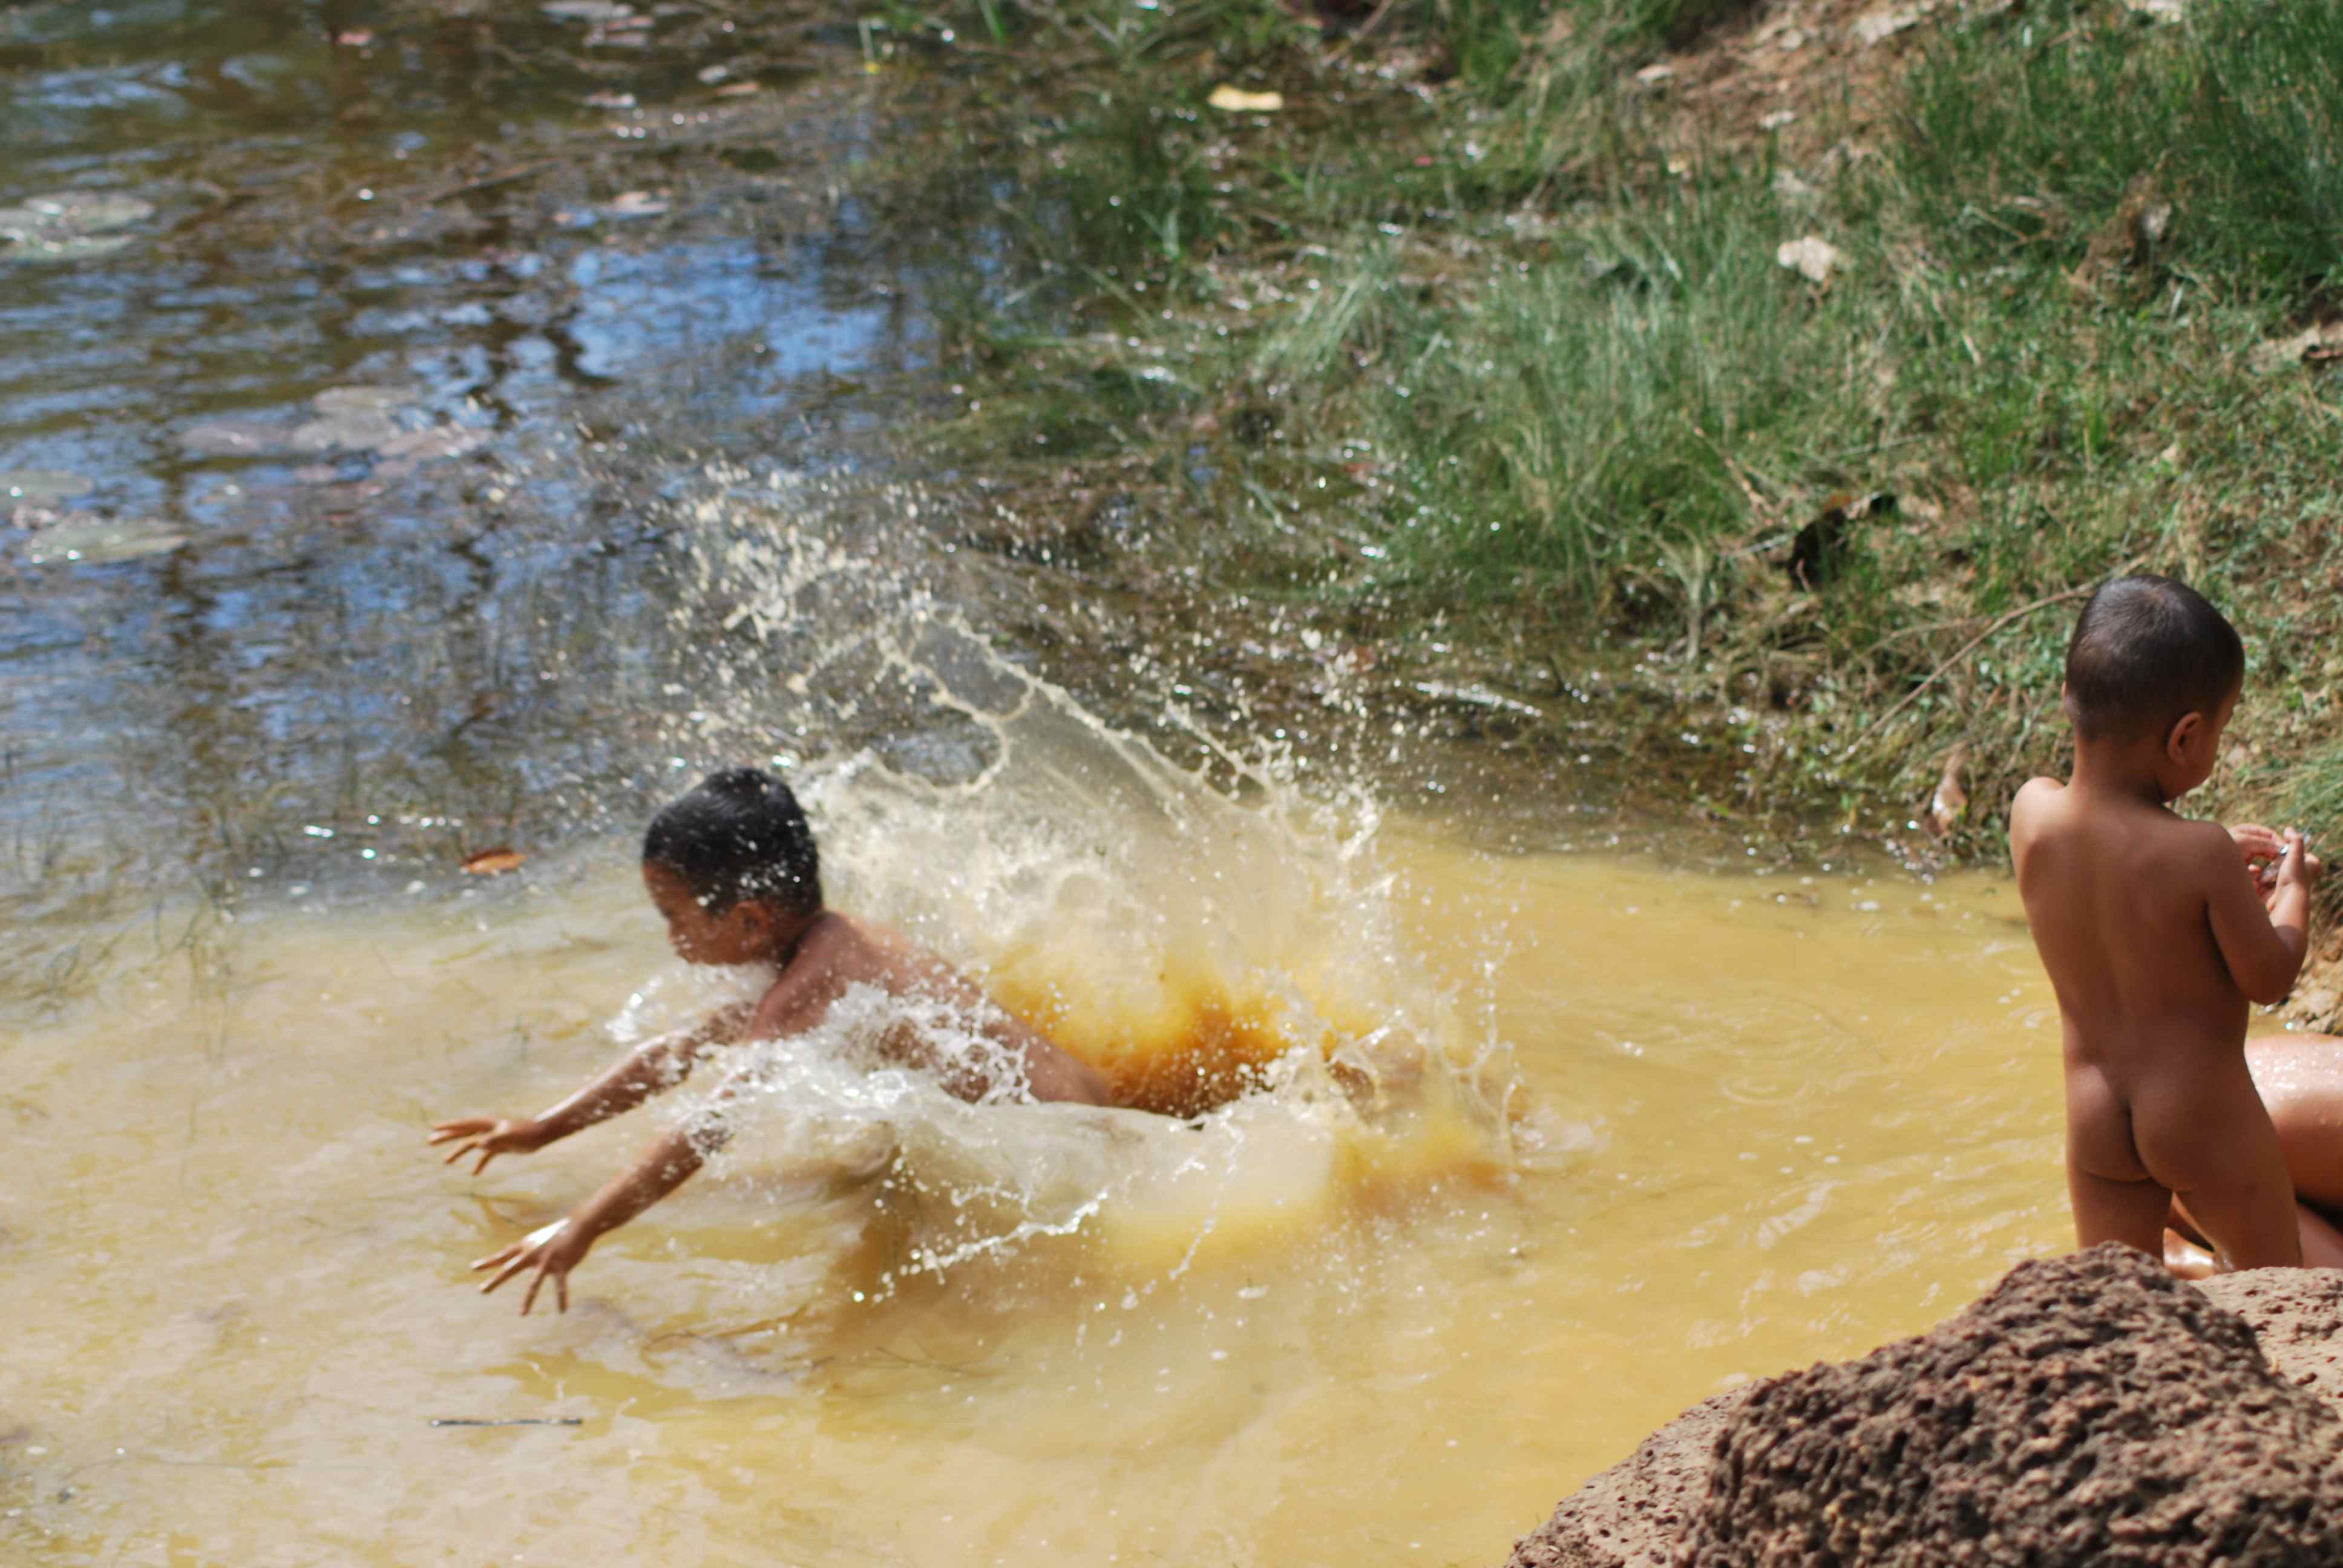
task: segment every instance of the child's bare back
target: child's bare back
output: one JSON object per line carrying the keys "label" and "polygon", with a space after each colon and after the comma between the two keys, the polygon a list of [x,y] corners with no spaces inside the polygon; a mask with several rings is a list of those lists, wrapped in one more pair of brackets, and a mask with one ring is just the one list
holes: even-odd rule
{"label": "child's bare back", "polygon": [[[1038,1101],[1107,1105],[1109,1088],[1098,1073],[993,1002],[974,981],[902,933],[827,909],[821,896],[818,852],[800,808],[784,783],[746,768],[715,775],[656,817],[646,837],[641,874],[678,956],[694,964],[770,964],[777,977],[755,1006],[725,1009],[699,1026],[647,1041],[564,1101],[535,1118],[468,1117],[436,1124],[428,1141],[449,1146],[448,1161],[476,1156],[475,1175],[499,1155],[531,1151],[628,1110],[681,1081],[709,1052],[743,1041],[775,1040],[815,1029],[852,986],[950,1006],[1002,1050],[997,1061],[947,1060],[911,1026],[890,1030],[876,1044],[885,1058],[934,1073],[947,1091],[973,1101],[1003,1091]],[[491,1291],[522,1272],[533,1273],[521,1301],[524,1314],[548,1281],[566,1311],[568,1276],[599,1236],[625,1223],[687,1180],[729,1135],[720,1118],[702,1116],[663,1132],[635,1163],[558,1221],[504,1247],[473,1266],[495,1271],[483,1289]],[[717,1105],[753,1084],[754,1067],[739,1070],[715,1092]]]}
{"label": "child's bare back", "polygon": [[[2247,1069],[2243,1049],[2250,997],[2237,969],[2262,961],[2258,994],[2283,996],[2293,977],[2234,839],[2218,825],[2189,821],[2147,803],[2101,799],[2046,779],[2027,784],[2013,808],[2011,837],[2022,898],[2062,1011],[2069,1192],[2083,1242],[2115,1239],[2158,1251],[2172,1197],[2177,1196],[2238,1267],[2298,1260],[2293,1193],[2275,1132]],[[2226,924],[2247,962],[2235,967],[2218,933]]]}
{"label": "child's bare back", "polygon": [[[933,952],[890,928],[825,910],[798,941],[787,967],[759,1004],[744,1036],[749,1040],[779,1038],[812,1027],[848,987],[869,984],[898,997],[920,997],[947,1004],[961,1013],[1019,1065],[1022,1087],[1035,1101],[1106,1103],[1105,1087],[1092,1070],[1075,1060],[1038,1030],[994,1003],[982,988]],[[880,1045],[883,1056],[934,1073],[948,1091],[964,1099],[978,1100],[999,1086],[982,1065],[941,1060],[918,1030],[908,1026],[890,1030]]]}
{"label": "child's bare back", "polygon": [[[2116,1240],[2157,1253],[2176,1198],[2235,1268],[2301,1262],[2300,1228],[2286,1161],[2242,1051],[2250,1002],[2281,1000],[2294,983],[2305,946],[2308,889],[2320,870],[2298,836],[2180,819],[2166,806],[2209,777],[2241,684],[2242,651],[2226,619],[2187,588],[2165,578],[2133,577],[2107,585],[2085,609],[2069,652],[2066,702],[2077,732],[2077,764],[2070,782],[2035,779],[2012,805],[2010,842],[2022,900],[2063,1017],[2068,1186],[2081,1244]],[[2276,860],[2275,882],[2265,890],[2250,868],[2254,860]]]}

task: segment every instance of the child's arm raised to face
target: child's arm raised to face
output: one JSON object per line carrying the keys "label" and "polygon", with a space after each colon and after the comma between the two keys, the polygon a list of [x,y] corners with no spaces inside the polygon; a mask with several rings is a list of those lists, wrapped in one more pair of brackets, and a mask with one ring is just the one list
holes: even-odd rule
{"label": "child's arm raised to face", "polygon": [[429,1144],[456,1143],[446,1162],[452,1163],[476,1151],[479,1156],[472,1172],[478,1175],[497,1154],[532,1151],[632,1108],[687,1078],[702,1055],[739,1039],[755,1016],[755,1004],[743,1003],[719,1010],[697,1027],[658,1037],[629,1052],[596,1079],[552,1108],[533,1118],[469,1117],[436,1124],[426,1140]]}
{"label": "child's arm raised to face", "polygon": [[2217,945],[2233,980],[2250,1000],[2268,1005],[2282,1001],[2291,990],[2307,950],[2309,894],[2324,869],[2308,852],[2300,832],[2287,831],[2276,883],[2265,899],[2250,874],[2240,874],[2234,846],[2207,835],[2204,874],[2207,885],[2208,916]]}

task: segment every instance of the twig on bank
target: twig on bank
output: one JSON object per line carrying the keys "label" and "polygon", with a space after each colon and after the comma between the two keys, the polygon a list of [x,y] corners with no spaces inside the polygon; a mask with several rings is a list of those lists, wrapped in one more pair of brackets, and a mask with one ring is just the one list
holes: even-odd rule
{"label": "twig on bank", "polygon": [[1361,25],[1342,39],[1329,54],[1328,60],[1339,59],[1353,46],[1377,29],[1395,7],[1398,0],[1383,0]]}
{"label": "twig on bank", "polygon": [[[2033,601],[2006,613],[1941,663],[1912,690],[1858,733],[1841,756],[1850,759],[1875,733],[1923,694],[1953,668],[2006,628],[2039,610],[2090,595],[2107,579],[2101,579]],[[2130,558],[2108,576],[2112,578],[2127,576],[2138,569],[2156,553],[2152,548]]]}
{"label": "twig on bank", "polygon": [[2041,609],[2087,596],[2099,585],[2093,584],[2070,589],[2032,602],[2005,614],[1932,670],[1919,684],[1861,731],[1842,756],[1850,759],[1874,734],[1916,699],[1966,657],[2006,628]]}

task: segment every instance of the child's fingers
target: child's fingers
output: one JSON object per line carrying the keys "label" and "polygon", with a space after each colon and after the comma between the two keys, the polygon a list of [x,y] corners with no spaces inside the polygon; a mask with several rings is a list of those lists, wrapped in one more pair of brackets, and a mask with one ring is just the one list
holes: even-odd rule
{"label": "child's fingers", "polygon": [[443,1161],[443,1164],[451,1164],[455,1163],[480,1146],[478,1141],[464,1142],[448,1153]]}
{"label": "child's fingers", "polygon": [[500,1151],[492,1146],[485,1143],[474,1146],[480,1149],[479,1158],[470,1172],[476,1176],[483,1172],[490,1161]]}
{"label": "child's fingers", "polygon": [[525,1253],[507,1263],[501,1271],[482,1286],[480,1294],[491,1293],[504,1282],[528,1269],[531,1263],[539,1261]]}
{"label": "child's fingers", "polygon": [[558,1311],[566,1315],[568,1306],[566,1279],[566,1271],[555,1274]]}
{"label": "child's fingers", "polygon": [[497,1267],[512,1260],[525,1249],[525,1242],[515,1242],[469,1265],[471,1271],[476,1271]]}

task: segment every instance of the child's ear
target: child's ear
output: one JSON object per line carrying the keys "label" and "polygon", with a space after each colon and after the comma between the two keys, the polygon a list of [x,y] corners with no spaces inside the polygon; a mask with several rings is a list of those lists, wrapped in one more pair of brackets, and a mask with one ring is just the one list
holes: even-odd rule
{"label": "child's ear", "polygon": [[2168,759],[2176,763],[2185,763],[2189,760],[2188,752],[2207,730],[2207,722],[2202,712],[2191,711],[2180,717],[2168,732],[2165,749]]}

